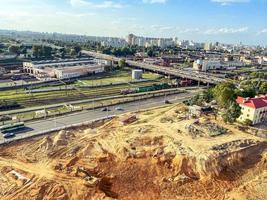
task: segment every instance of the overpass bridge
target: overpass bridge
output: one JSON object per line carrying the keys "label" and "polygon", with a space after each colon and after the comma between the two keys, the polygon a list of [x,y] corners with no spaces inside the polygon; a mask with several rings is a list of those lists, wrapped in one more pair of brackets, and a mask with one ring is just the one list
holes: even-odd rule
{"label": "overpass bridge", "polygon": [[[216,77],[211,75],[207,73],[191,71],[184,70],[165,67],[149,64],[143,62],[139,62],[130,60],[126,60],[126,63],[130,66],[158,73],[163,74],[169,76],[171,76],[183,78],[193,80],[204,83],[209,84],[213,84],[215,85],[224,81],[224,79],[222,78]],[[93,57],[117,62],[121,59],[114,56],[112,56],[95,52],[89,51],[82,51],[82,53],[86,54]]]}

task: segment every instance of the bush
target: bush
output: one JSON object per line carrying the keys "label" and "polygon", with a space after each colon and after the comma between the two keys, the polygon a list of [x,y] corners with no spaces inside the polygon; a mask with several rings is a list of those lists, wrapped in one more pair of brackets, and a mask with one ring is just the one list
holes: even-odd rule
{"label": "bush", "polygon": [[232,102],[229,106],[228,108],[224,109],[222,113],[222,117],[225,122],[233,123],[240,115],[241,114],[241,110],[238,104],[234,102]]}
{"label": "bush", "polygon": [[253,124],[253,122],[249,119],[247,119],[242,123],[247,126],[252,126]]}

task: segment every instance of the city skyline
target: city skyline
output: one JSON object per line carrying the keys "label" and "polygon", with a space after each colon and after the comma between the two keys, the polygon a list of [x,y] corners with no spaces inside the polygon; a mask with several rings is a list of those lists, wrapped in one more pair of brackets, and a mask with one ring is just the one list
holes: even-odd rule
{"label": "city skyline", "polygon": [[267,25],[263,22],[267,15],[265,11],[267,7],[267,1],[263,0],[161,0],[142,0],[126,1],[116,0],[112,1],[92,0],[61,0],[57,1],[47,0],[0,0],[0,5],[5,8],[0,14],[0,29],[25,30],[41,32],[54,32],[96,36],[125,37],[128,33],[133,33],[137,35],[151,37],[177,37],[181,39],[185,39],[204,42],[212,42],[217,41],[227,43],[238,43],[267,45]]}

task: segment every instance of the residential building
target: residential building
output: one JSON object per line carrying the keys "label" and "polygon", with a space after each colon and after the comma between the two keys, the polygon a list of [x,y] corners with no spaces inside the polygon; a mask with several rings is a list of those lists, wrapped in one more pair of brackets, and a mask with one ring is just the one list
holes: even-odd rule
{"label": "residential building", "polygon": [[148,47],[153,46],[157,46],[163,48],[169,46],[171,46],[175,44],[175,40],[174,42],[173,38],[152,38],[146,37],[136,36],[133,34],[129,34],[126,39],[127,43],[130,45],[135,45]]}
{"label": "residential building", "polygon": [[136,41],[136,36],[133,34],[129,34],[127,37],[127,43],[130,45],[134,45]]}
{"label": "residential building", "polygon": [[212,49],[212,43],[205,43],[204,46],[204,50],[209,51],[213,50]]}
{"label": "residential building", "polygon": [[237,97],[236,101],[239,105],[241,108],[241,115],[237,120],[241,122],[245,122],[246,120],[250,120],[254,126],[254,124],[256,124],[260,123],[265,122],[267,121],[267,94],[265,95],[257,96],[254,98],[249,98]]}
{"label": "residential building", "polygon": [[240,57],[240,61],[246,65],[251,65],[252,63],[252,59],[250,57],[242,56]]}

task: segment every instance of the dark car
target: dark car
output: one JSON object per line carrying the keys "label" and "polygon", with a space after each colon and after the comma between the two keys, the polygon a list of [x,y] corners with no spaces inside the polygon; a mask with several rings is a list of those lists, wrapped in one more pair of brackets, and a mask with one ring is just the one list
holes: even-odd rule
{"label": "dark car", "polygon": [[164,103],[166,104],[170,104],[172,103],[168,100],[165,100]]}
{"label": "dark car", "polygon": [[111,111],[106,107],[101,109],[102,112],[109,111]]}
{"label": "dark car", "polygon": [[15,137],[17,135],[14,133],[6,133],[5,135],[4,133],[4,138],[8,139],[7,138]]}

